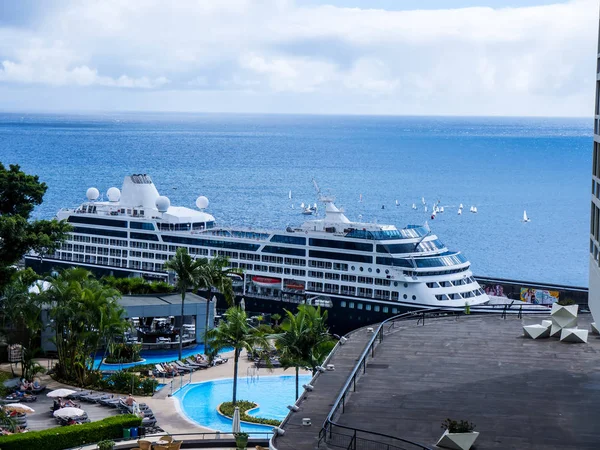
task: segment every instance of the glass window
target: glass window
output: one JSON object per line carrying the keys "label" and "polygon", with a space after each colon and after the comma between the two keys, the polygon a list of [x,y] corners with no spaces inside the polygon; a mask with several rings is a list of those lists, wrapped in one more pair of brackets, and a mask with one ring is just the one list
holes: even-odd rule
{"label": "glass window", "polygon": [[279,235],[273,235],[270,242],[283,243],[298,245],[305,245],[306,243],[306,238],[304,237],[293,236]]}
{"label": "glass window", "polygon": [[148,240],[154,241],[158,241],[159,240],[157,235],[153,234],[142,233],[134,232],[130,232],[130,235],[131,239]]}
{"label": "glass window", "polygon": [[155,229],[154,224],[149,222],[137,222],[131,221],[130,224],[130,228],[135,229],[139,229],[150,230],[154,231]]}
{"label": "glass window", "polygon": [[381,271],[378,267],[376,270],[376,274],[377,272],[379,274]]}
{"label": "glass window", "polygon": [[349,308],[354,308],[355,304],[354,306],[354,302],[350,302],[349,304]]}
{"label": "glass window", "polygon": [[405,299],[409,298],[408,297],[407,294],[404,294],[403,297]]}
{"label": "glass window", "polygon": [[398,313],[398,309],[396,308],[392,308],[392,312],[393,314],[397,314]]}
{"label": "glass window", "polygon": [[75,226],[72,231],[75,233],[79,233],[86,234],[107,236],[112,237],[116,237],[127,238],[127,232],[125,231],[109,230],[97,228],[92,228]]}
{"label": "glass window", "polygon": [[364,271],[364,268],[361,266],[359,269],[361,272]]}
{"label": "glass window", "polygon": [[372,305],[371,304],[367,304],[366,303],[365,308],[367,311],[371,311],[372,307]]}
{"label": "glass window", "polygon": [[357,254],[352,254],[332,252],[316,250],[309,250],[309,256],[315,258],[335,260],[360,262],[369,264],[373,262],[372,256]]}
{"label": "glass window", "polygon": [[383,309],[382,313],[383,311],[383,313],[387,313],[389,312],[389,308],[386,306],[384,306]]}
{"label": "glass window", "polygon": [[413,295],[412,298],[412,300],[416,300],[417,299],[416,295]]}
{"label": "glass window", "polygon": [[355,266],[351,266],[351,270],[354,271],[355,270]]}
{"label": "glass window", "polygon": [[127,221],[121,220],[107,219],[92,217],[71,216],[68,218],[68,222],[73,223],[91,224],[98,225],[114,227],[127,228]]}
{"label": "glass window", "polygon": [[372,273],[370,272],[372,272],[372,268],[368,268],[368,272]]}
{"label": "glass window", "polygon": [[346,301],[341,301],[340,305],[342,306],[340,307],[346,307]]}
{"label": "glass window", "polygon": [[272,246],[268,245],[263,248],[262,251],[268,253],[282,254],[300,256],[305,256],[305,249],[294,248],[277,246]]}
{"label": "glass window", "polygon": [[310,238],[309,242],[311,246],[332,248],[339,249],[360,251],[371,252],[373,251],[373,245],[369,243],[363,243],[348,241]]}
{"label": "glass window", "polygon": [[357,303],[357,308],[358,310],[362,310],[363,308],[363,304],[361,303]]}
{"label": "glass window", "polygon": [[374,307],[374,312],[379,312],[380,310],[380,306],[376,305]]}

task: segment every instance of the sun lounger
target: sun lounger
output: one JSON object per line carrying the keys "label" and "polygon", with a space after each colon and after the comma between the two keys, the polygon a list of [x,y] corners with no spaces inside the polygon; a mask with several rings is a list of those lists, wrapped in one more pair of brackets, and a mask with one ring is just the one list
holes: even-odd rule
{"label": "sun lounger", "polygon": [[94,394],[93,393],[93,391],[80,391],[67,396],[66,398],[71,399],[75,399],[73,400],[80,399],[82,396]]}
{"label": "sun lounger", "polygon": [[187,372],[191,372],[195,370],[196,369],[187,364],[185,364],[179,360],[177,361],[175,361],[175,365]]}
{"label": "sun lounger", "polygon": [[209,364],[206,362],[196,362],[194,361],[190,358],[189,358],[185,360],[185,362],[193,367],[195,366],[196,367],[200,369],[205,369],[209,367]]}
{"label": "sun lounger", "polygon": [[111,394],[104,394],[100,393],[95,395],[82,397],[81,400],[92,403],[97,403],[99,400],[111,398]]}
{"label": "sun lounger", "polygon": [[173,375],[171,371],[167,371],[163,366],[159,364],[155,364],[156,372],[160,375],[168,377],[172,377]]}

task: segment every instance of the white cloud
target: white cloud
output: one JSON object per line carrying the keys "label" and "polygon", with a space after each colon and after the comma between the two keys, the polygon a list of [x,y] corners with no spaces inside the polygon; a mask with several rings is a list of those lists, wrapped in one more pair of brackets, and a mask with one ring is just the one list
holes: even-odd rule
{"label": "white cloud", "polygon": [[[218,2],[186,0],[168,3],[156,0],[63,1],[34,28],[0,28],[0,84],[31,84],[43,88],[78,86],[77,98],[82,98],[82,91],[104,88],[121,88],[113,103],[119,107],[123,90],[148,90],[146,108],[161,109],[165,96],[152,96],[149,92],[162,91],[172,97],[171,109],[190,110],[200,103],[175,92],[211,92],[210,102],[201,102],[203,109],[217,108],[219,95],[230,100],[229,92],[247,91],[253,98],[235,97],[239,103],[225,102],[233,110],[245,110],[262,98],[275,110],[311,112],[489,114],[588,115],[593,94],[598,14],[597,0],[577,0],[537,7],[493,9],[481,8],[411,11],[364,10],[329,6],[306,7],[290,0],[222,0]],[[285,94],[285,103],[276,101]]]}

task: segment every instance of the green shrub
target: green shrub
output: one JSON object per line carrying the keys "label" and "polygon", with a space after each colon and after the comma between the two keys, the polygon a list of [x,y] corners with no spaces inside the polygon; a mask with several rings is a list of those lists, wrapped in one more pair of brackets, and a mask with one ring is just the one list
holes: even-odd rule
{"label": "green shrub", "polygon": [[232,402],[225,402],[219,405],[217,409],[222,414],[230,418],[232,418],[236,406],[238,406],[240,411],[240,419],[243,421],[260,424],[269,425],[280,426],[280,421],[272,419],[261,418],[248,415],[246,411],[250,410],[258,406],[256,403],[244,400],[238,400],[235,407]]}
{"label": "green shrub", "polygon": [[140,426],[142,418],[132,415],[120,415],[107,418],[103,420],[80,425],[53,428],[41,431],[31,431],[27,433],[17,434],[0,437],[0,447],[4,450],[40,449],[49,450],[59,450],[86,445],[105,440],[114,439],[122,437],[122,429]]}
{"label": "green shrub", "polygon": [[474,431],[475,425],[465,420],[457,421],[452,420],[448,418],[442,423],[441,428],[443,429],[447,429],[449,433],[468,433]]}
{"label": "green shrub", "polygon": [[104,440],[97,443],[98,450],[113,450],[114,446],[115,446],[115,442],[111,440]]}

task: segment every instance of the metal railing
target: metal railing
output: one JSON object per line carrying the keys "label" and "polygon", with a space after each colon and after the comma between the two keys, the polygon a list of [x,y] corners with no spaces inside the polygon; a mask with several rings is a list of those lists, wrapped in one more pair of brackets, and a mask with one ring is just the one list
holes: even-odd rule
{"label": "metal railing", "polygon": [[384,320],[374,331],[373,336],[367,344],[356,364],[337,397],[319,433],[318,445],[325,443],[330,446],[353,450],[411,450],[415,449],[426,450],[432,450],[428,447],[406,439],[337,424],[333,418],[340,408],[342,415],[345,411],[346,398],[351,392],[355,392],[357,379],[360,375],[366,373],[367,365],[367,359],[375,357],[375,347],[383,341],[387,330],[388,334],[395,325],[396,321],[401,321],[413,319],[418,319],[416,323],[424,325],[426,316],[432,316],[452,314],[452,312],[432,308],[401,314]]}

